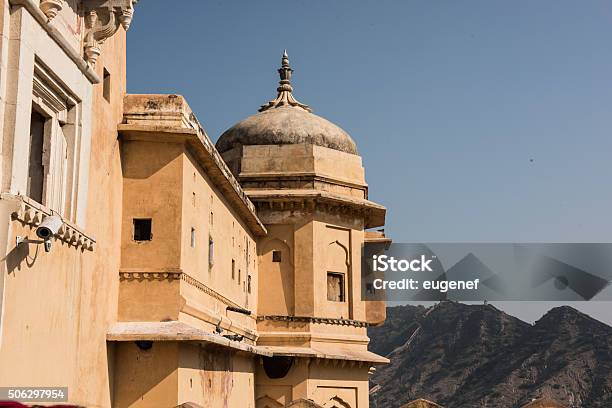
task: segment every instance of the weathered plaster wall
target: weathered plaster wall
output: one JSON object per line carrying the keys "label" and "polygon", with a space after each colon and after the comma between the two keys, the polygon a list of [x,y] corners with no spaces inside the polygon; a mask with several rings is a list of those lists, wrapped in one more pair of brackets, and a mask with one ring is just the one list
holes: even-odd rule
{"label": "weathered plaster wall", "polygon": [[[181,225],[182,209],[183,145],[174,143],[131,141],[122,141],[121,152],[123,167],[123,212],[121,250],[121,269],[145,272],[168,270],[178,270],[181,265]],[[134,241],[133,236],[134,230],[133,219],[152,219],[151,230],[153,239],[146,241]]]}
{"label": "weathered plaster wall", "polygon": [[174,407],[178,405],[179,367],[180,347],[178,343],[170,342],[155,343],[153,347],[148,350],[142,350],[132,342],[125,342],[116,345],[114,366],[121,366],[121,370],[117,370],[114,379],[114,399],[112,404],[113,408],[136,407],[157,408]]}
{"label": "weathered plaster wall", "polygon": [[111,401],[107,349],[105,342],[106,334],[109,325],[116,320],[117,314],[118,280],[117,273],[120,263],[120,250],[121,228],[122,176],[119,143],[117,139],[117,124],[121,122],[123,109],[123,99],[126,89],[126,32],[121,28],[114,36],[106,40],[102,48],[102,53],[96,65],[98,76],[102,79],[104,67],[111,75],[110,102],[104,98],[102,84],[95,85],[93,94],[92,135],[91,156],[89,166],[89,189],[87,211],[87,229],[97,238],[97,245],[92,257],[85,262],[82,269],[82,284],[79,321],[79,338],[78,349],[75,354],[77,363],[77,382],[73,385],[75,401],[84,401],[88,405],[109,406]]}
{"label": "weathered plaster wall", "polygon": [[[259,265],[259,271],[266,271],[259,275],[259,300],[258,315],[295,315],[295,305],[296,295],[302,297],[302,288],[296,288],[295,283],[296,278],[294,264],[294,234],[293,225],[289,224],[269,225],[268,232],[269,236],[258,243]],[[274,250],[280,253],[280,262],[274,262],[273,257]],[[271,290],[275,293],[274,299],[269,296]]]}
{"label": "weathered plaster wall", "polygon": [[[240,217],[220,191],[216,188],[204,169],[198,164],[193,155],[186,151],[183,157],[182,195],[183,199],[182,246],[182,268],[199,281],[213,288],[224,296],[244,308],[256,310],[257,304],[257,271],[255,239]],[[209,268],[209,238],[214,242],[214,264]],[[195,247],[190,247],[191,228],[195,229]],[[248,281],[251,275],[251,289],[249,294]],[[234,275],[232,278],[232,259],[234,263]]]}
{"label": "weathered plaster wall", "polygon": [[180,347],[179,367],[179,388],[178,393],[180,402],[191,402],[204,407],[235,408],[254,408],[254,380],[255,361],[251,355],[238,354],[227,349],[218,349],[191,344],[185,344]]}
{"label": "weathered plaster wall", "polygon": [[[183,273],[188,275],[175,283],[168,279],[126,279],[120,284],[119,321],[158,321],[162,319],[183,320],[211,331],[221,318],[233,326],[239,326],[251,331],[255,329],[254,317],[226,311],[228,305],[255,310],[257,294],[257,271],[255,241],[250,231],[182,142],[164,142],[160,133],[154,141],[126,140],[121,143],[124,179],[122,253],[121,273]],[[133,241],[133,222],[134,218],[150,218],[152,222],[152,241]],[[213,264],[209,266],[210,239],[213,243]],[[215,297],[206,292],[204,287],[209,288],[220,296]]]}
{"label": "weathered plaster wall", "polygon": [[[68,386],[69,402],[86,406],[110,406],[111,389],[107,356],[106,333],[108,325],[115,320],[118,282],[120,223],[121,215],[121,173],[116,128],[122,117],[122,100],[125,89],[125,34],[121,31],[106,41],[96,71],[101,78],[104,67],[112,74],[110,103],[102,97],[102,85],[93,85],[59,46],[45,32],[38,21],[23,7],[13,8],[10,19],[12,37],[6,38],[8,2],[2,1],[2,41],[0,81],[2,94],[3,139],[2,144],[2,176],[4,192],[23,193],[29,132],[29,121],[32,99],[32,79],[34,59],[41,61],[77,98],[81,111],[79,119],[83,136],[81,147],[86,154],[79,158],[79,186],[74,222],[86,235],[98,239],[93,252],[55,238],[49,253],[34,245],[15,247],[15,235],[35,238],[35,226],[23,218],[10,222],[11,214],[15,211],[8,196],[3,196],[0,217],[5,220],[2,246],[8,255],[3,257],[3,293],[0,346],[0,385]],[[75,48],[80,49],[80,21],[69,1],[57,20],[58,28]]]}

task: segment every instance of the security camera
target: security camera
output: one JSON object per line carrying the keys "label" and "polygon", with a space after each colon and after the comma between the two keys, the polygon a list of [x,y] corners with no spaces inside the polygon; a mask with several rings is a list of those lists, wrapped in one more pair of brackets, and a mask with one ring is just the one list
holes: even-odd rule
{"label": "security camera", "polygon": [[63,224],[62,218],[57,215],[52,215],[44,218],[44,219],[36,230],[36,234],[42,240],[31,240],[26,237],[20,236],[16,236],[16,245],[18,246],[22,244],[44,244],[44,248],[45,252],[50,252],[52,243],[51,238],[56,234],[57,234],[60,228]]}
{"label": "security camera", "polygon": [[57,234],[60,228],[63,224],[63,221],[61,217],[57,215],[52,215],[44,218],[42,222],[38,227],[36,231],[37,236],[45,241],[49,240],[56,234]]}

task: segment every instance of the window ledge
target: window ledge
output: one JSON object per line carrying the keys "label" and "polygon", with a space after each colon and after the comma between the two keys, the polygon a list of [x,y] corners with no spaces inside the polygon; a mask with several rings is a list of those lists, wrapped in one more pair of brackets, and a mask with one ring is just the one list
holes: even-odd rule
{"label": "window ledge", "polygon": [[[31,199],[25,196],[6,193],[1,193],[0,199],[14,202],[17,208],[12,215],[13,219],[34,227],[39,225],[46,216],[54,215],[54,211]],[[72,246],[79,247],[85,250],[93,251],[96,240],[74,224],[62,218],[63,223],[55,237],[55,238],[67,243]]]}

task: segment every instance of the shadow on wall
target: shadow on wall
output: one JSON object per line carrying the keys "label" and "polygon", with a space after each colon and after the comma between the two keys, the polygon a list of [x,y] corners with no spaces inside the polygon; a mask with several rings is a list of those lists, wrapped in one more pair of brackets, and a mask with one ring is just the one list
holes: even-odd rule
{"label": "shadow on wall", "polygon": [[[147,179],[177,159],[182,155],[182,150],[173,146],[169,143],[165,144],[169,147],[162,152],[159,148],[160,143],[154,143],[135,141],[120,141],[122,174],[124,178],[133,179]],[[146,161],[141,159],[147,157]]]}
{"label": "shadow on wall", "polygon": [[33,256],[30,258],[30,244],[24,243],[20,245],[16,245],[8,252],[6,256],[2,261],[6,262],[7,270],[8,275],[17,271],[21,271],[24,260],[27,266],[28,267],[32,267],[37,259],[40,248],[40,245],[35,245],[36,248]]}

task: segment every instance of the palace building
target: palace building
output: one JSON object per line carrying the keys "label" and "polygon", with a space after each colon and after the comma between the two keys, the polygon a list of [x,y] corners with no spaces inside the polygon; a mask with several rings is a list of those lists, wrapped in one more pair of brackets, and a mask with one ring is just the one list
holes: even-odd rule
{"label": "palace building", "polygon": [[215,146],[182,95],[135,95],[126,93],[126,34],[134,13],[136,0],[0,0],[0,107],[1,147],[0,244],[4,250],[0,283],[0,387],[67,387],[66,403],[82,407],[368,408],[368,378],[374,367],[389,360],[368,351],[367,327],[385,322],[385,303],[362,298],[361,247],[390,240],[372,229],[384,226],[386,208],[369,200],[364,170],[355,142],[340,128],[294,98],[288,54],[282,54],[276,97],[223,133]]}

